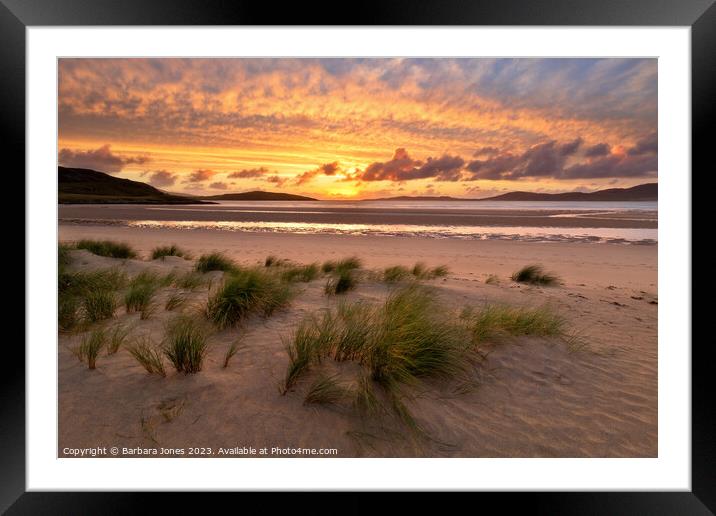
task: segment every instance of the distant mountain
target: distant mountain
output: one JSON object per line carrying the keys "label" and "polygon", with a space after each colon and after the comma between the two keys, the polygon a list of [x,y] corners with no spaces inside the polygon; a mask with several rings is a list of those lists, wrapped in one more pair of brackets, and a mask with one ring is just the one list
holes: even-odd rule
{"label": "distant mountain", "polygon": [[554,194],[517,191],[478,200],[483,201],[592,201],[658,201],[658,183],[649,183],[627,188],[615,188],[586,193],[582,192],[571,192]]}
{"label": "distant mountain", "polygon": [[366,201],[465,201],[658,201],[658,183],[649,183],[627,188],[613,188],[588,193],[580,192],[570,192],[553,194],[517,191],[486,198],[475,199],[467,198],[459,198],[447,196],[402,196],[372,199],[366,199]]}
{"label": "distant mountain", "polygon": [[79,204],[96,203],[119,204],[210,204],[193,197],[189,197],[167,194],[145,183],[116,177],[100,172],[88,169],[60,167],[58,169],[58,198],[60,204]]}
{"label": "distant mountain", "polygon": [[202,199],[219,201],[223,200],[260,201],[315,201],[318,199],[299,195],[284,193],[260,191],[248,191],[250,192],[232,193],[210,196],[203,196]]}

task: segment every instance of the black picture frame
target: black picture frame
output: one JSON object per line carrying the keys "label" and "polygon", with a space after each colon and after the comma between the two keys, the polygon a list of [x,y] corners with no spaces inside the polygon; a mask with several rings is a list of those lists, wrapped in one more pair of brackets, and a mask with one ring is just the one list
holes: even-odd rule
{"label": "black picture frame", "polygon": [[[521,0],[479,1],[451,0],[362,2],[352,10],[347,4],[298,2],[275,5],[266,2],[174,0],[0,0],[0,125],[7,168],[25,170],[25,31],[28,26],[139,25],[458,25],[691,26],[692,94],[692,168],[705,167],[710,146],[707,129],[714,119],[713,93],[716,89],[716,5],[713,0]],[[701,347],[692,345],[692,490],[688,492],[606,493],[487,493],[479,495],[498,504],[501,510],[527,506],[532,513],[545,514],[713,514],[716,510],[716,446],[715,403],[710,398],[711,363],[708,359],[709,338]],[[69,514],[142,513],[150,508],[145,497],[161,497],[162,511],[188,512],[194,507],[206,510],[205,502],[184,494],[110,493],[25,493],[25,353],[15,340],[3,343],[16,355],[0,377],[0,510],[12,514]],[[381,495],[352,493],[342,512],[367,512],[382,502],[370,498]],[[261,499],[262,511],[284,502],[282,496]],[[415,494],[408,503],[425,507],[424,497]],[[323,512],[313,502],[311,512]],[[320,506],[328,510],[331,503],[325,500]],[[23,181],[16,187],[25,193]]]}

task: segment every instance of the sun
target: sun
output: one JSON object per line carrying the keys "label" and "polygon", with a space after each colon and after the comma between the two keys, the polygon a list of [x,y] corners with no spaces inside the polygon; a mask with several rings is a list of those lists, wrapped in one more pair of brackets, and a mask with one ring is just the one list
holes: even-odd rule
{"label": "sun", "polygon": [[361,191],[357,187],[349,185],[340,185],[342,186],[331,187],[326,190],[327,194],[332,197],[354,197],[358,195]]}

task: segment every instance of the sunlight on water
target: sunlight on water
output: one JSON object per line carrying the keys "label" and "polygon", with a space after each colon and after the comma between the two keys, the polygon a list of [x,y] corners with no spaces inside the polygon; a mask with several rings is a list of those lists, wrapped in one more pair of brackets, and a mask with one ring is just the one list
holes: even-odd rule
{"label": "sunlight on water", "polygon": [[399,225],[326,223],[285,222],[202,221],[177,221],[135,220],[133,221],[113,221],[131,227],[154,228],[199,229],[279,233],[363,235],[398,236],[415,236],[437,238],[449,238],[487,240],[515,240],[549,242],[553,241],[634,243],[647,244],[656,244],[658,229],[610,228],[557,228],[509,226],[492,227],[488,226],[461,226]]}

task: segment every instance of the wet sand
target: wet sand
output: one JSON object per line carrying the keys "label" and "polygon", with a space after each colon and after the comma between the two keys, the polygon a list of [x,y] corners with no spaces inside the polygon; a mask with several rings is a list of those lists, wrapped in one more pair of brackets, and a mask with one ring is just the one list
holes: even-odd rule
{"label": "wet sand", "polygon": [[363,207],[334,207],[327,205],[304,207],[299,206],[283,207],[256,207],[221,205],[208,206],[159,207],[120,205],[59,205],[59,220],[139,221],[143,220],[162,221],[222,221],[245,222],[279,222],[329,224],[393,224],[412,225],[542,227],[562,228],[658,228],[655,211],[607,212],[598,209],[580,211],[557,209],[531,210],[520,209],[508,210],[480,209],[442,209],[420,208],[390,209]]}

